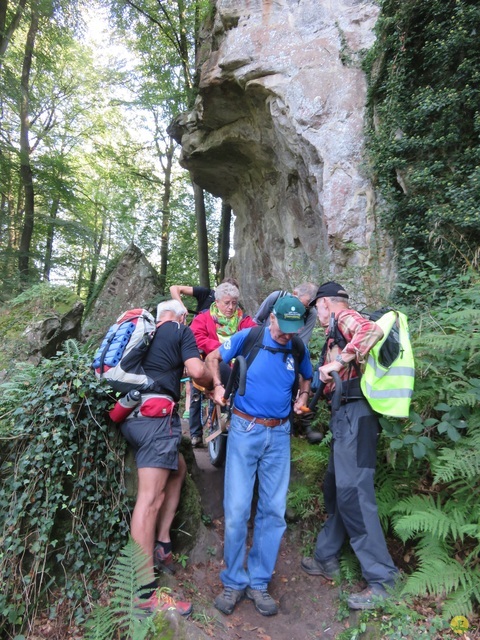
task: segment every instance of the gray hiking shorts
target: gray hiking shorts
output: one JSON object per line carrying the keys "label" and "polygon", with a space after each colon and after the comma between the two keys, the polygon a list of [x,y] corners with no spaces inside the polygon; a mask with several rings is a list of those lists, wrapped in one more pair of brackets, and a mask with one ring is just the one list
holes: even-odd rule
{"label": "gray hiking shorts", "polygon": [[173,415],[160,418],[153,418],[137,417],[126,420],[120,426],[121,432],[134,451],[137,468],[162,468],[174,470],[178,470],[178,452],[182,434],[180,418],[175,411]]}

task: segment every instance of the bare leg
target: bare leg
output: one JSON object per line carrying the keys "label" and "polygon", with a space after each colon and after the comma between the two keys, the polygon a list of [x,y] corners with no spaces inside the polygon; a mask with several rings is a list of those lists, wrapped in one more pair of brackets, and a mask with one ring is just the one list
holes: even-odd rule
{"label": "bare leg", "polygon": [[153,559],[153,551],[155,539],[156,525],[159,513],[166,497],[166,488],[169,481],[169,477],[172,472],[168,469],[158,468],[140,468],[138,471],[138,489],[137,498],[131,521],[131,533],[132,537],[142,548],[148,558],[147,565],[151,576],[149,581],[153,582],[155,578],[154,574]]}
{"label": "bare leg", "polygon": [[190,407],[191,387],[192,382],[189,379],[185,384],[185,411],[189,411]]}
{"label": "bare leg", "polygon": [[179,454],[178,467],[178,471],[171,471],[164,491],[164,499],[158,515],[156,528],[157,540],[164,542],[170,542],[170,531],[172,523],[176,513],[180,498],[181,490],[186,473],[186,464],[182,454]]}

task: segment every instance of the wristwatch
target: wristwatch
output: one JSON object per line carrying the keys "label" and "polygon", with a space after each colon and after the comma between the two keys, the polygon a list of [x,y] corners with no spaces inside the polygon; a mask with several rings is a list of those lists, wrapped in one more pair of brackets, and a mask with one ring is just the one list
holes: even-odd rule
{"label": "wristwatch", "polygon": [[341,354],[338,354],[335,359],[338,362],[343,366],[346,366],[348,363],[343,360]]}

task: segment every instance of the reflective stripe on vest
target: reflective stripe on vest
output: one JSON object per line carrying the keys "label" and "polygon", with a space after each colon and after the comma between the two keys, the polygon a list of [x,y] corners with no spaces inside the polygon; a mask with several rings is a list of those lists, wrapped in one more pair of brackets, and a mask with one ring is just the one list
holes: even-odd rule
{"label": "reflective stripe on vest", "polygon": [[[384,337],[370,350],[360,383],[362,390],[371,407],[379,413],[394,417],[409,417],[410,404],[413,392],[415,371],[413,354],[409,338],[407,317],[403,313],[396,311],[389,311],[375,322],[384,330]],[[399,335],[401,349],[398,357],[388,369],[378,363],[378,356],[380,349],[395,321],[398,321]]]}

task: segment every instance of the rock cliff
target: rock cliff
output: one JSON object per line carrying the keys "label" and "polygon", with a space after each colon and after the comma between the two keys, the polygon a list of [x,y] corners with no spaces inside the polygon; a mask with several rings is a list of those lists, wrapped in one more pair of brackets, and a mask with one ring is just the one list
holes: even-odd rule
{"label": "rock cliff", "polygon": [[[388,242],[380,240],[376,230],[374,189],[361,168],[363,163],[366,80],[360,65],[361,57],[374,41],[373,29],[379,9],[372,0],[217,0],[213,22],[201,50],[199,64],[199,93],[193,110],[178,117],[170,129],[182,146],[181,162],[198,184],[231,204],[235,215],[234,257],[230,269],[239,280],[247,307],[254,307],[263,294],[274,286],[292,286],[305,279],[322,280],[332,275],[355,280],[350,274],[385,273],[390,260]],[[383,269],[364,269],[381,264]]]}

